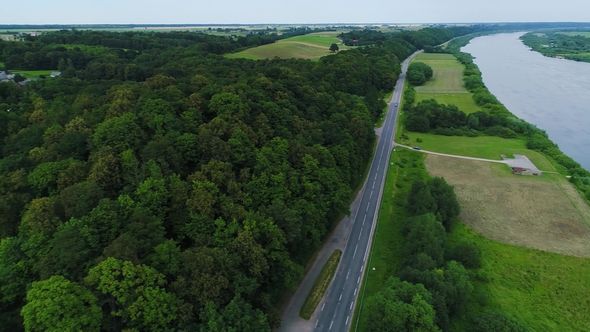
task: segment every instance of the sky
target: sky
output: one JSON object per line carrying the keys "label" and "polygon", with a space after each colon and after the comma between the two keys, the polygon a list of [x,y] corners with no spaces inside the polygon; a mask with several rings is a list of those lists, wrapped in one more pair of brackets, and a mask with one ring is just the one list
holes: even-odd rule
{"label": "sky", "polygon": [[260,23],[275,24],[352,23],[430,23],[497,22],[590,22],[590,0],[489,0],[485,1],[469,0],[295,0],[83,0],[1,0],[0,24],[120,24],[125,23],[150,24],[256,24]]}

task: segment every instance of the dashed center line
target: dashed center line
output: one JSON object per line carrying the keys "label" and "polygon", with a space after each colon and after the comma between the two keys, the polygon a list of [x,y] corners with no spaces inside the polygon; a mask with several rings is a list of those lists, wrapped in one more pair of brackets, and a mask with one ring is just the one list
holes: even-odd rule
{"label": "dashed center line", "polygon": [[356,254],[356,252],[358,248],[358,243],[355,248],[355,249],[353,256],[353,260]]}
{"label": "dashed center line", "polygon": [[349,316],[348,315],[345,323],[346,326],[349,320]]}
{"label": "dashed center line", "polygon": [[325,302],[322,306],[321,312],[322,311],[323,311],[326,304]]}
{"label": "dashed center line", "polygon": [[352,309],[354,301],[352,301],[350,307],[350,309]]}

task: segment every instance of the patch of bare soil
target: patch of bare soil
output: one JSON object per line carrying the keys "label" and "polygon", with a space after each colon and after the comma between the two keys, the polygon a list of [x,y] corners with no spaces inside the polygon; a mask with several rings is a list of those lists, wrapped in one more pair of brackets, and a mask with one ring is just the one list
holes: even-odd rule
{"label": "patch of bare soil", "polygon": [[428,172],[433,176],[444,177],[448,183],[454,186],[462,209],[460,220],[484,236],[500,242],[568,255],[582,257],[590,257],[590,207],[568,181],[564,178],[543,179],[530,176],[499,176],[496,167],[505,167],[484,162],[465,160],[429,154],[425,161]]}

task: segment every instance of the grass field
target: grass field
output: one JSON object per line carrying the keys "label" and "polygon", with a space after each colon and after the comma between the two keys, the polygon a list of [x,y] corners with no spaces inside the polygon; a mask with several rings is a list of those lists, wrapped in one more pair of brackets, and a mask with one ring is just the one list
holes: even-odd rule
{"label": "grass field", "polygon": [[433,54],[421,53],[412,60],[414,62],[423,62],[433,68],[433,77],[422,86],[415,87],[417,93],[447,94],[458,93],[469,93],[463,86],[463,65],[460,64],[453,55],[447,54]]}
{"label": "grass field", "polygon": [[293,37],[281,40],[276,43],[270,44],[248,49],[241,52],[225,55],[229,58],[243,58],[257,60],[277,57],[282,58],[299,58],[315,60],[330,54],[329,47],[332,43],[337,43],[341,51],[351,48],[341,44],[336,35],[342,32],[322,32],[320,33],[314,33],[306,35]]}
{"label": "grass field", "polygon": [[248,49],[239,53],[227,54],[226,57],[231,58],[243,58],[257,60],[277,57],[282,58],[299,58],[316,60],[322,57],[331,54],[327,48],[322,48],[301,43],[279,42]]}
{"label": "grass field", "polygon": [[444,177],[449,184],[453,185],[462,209],[460,219],[467,225],[485,237],[504,243],[580,257],[590,257],[590,208],[576,190],[563,176],[554,174],[545,174],[541,177],[507,175],[508,166],[486,162],[465,160],[443,156],[429,155],[424,162],[430,175]]}
{"label": "grass field", "polygon": [[560,32],[558,33],[570,36],[581,36],[585,37],[590,38],[590,32]]}
{"label": "grass field", "polygon": [[310,319],[324,295],[335,273],[342,254],[342,250],[335,250],[331,255],[325,264],[300,310],[300,316],[306,320]]}
{"label": "grass field", "polygon": [[282,42],[297,42],[313,44],[329,48],[333,43],[337,43],[340,49],[346,49],[350,47],[340,44],[340,40],[336,37],[343,31],[336,31],[334,32],[325,32],[315,33],[299,36],[288,38],[281,41]]}
{"label": "grass field", "polygon": [[428,99],[435,99],[438,103],[457,106],[460,110],[468,114],[481,110],[475,103],[472,98],[472,94],[468,93],[439,94],[423,93],[418,93],[416,96],[416,103]]}
{"label": "grass field", "polygon": [[403,259],[403,250],[404,238],[400,231],[407,214],[405,207],[408,192],[413,182],[419,179],[425,179],[427,176],[423,161],[425,156],[405,149],[399,149],[392,153],[389,167],[384,187],[382,200],[368,264],[360,293],[362,298],[356,308],[353,324],[358,320],[358,331],[366,331],[368,312],[362,310],[363,300],[379,291],[390,276],[395,275]]}
{"label": "grass field", "polygon": [[[444,136],[425,133],[421,133],[407,132],[408,140],[402,140],[396,139],[396,141],[406,145],[417,145],[425,150],[442,153],[497,160],[501,160],[501,154],[519,154],[526,155],[540,170],[549,171],[556,171],[554,165],[541,154],[535,151],[527,149],[524,141],[519,139],[506,139],[494,136],[464,137],[466,136]],[[416,142],[417,137],[423,142]]]}
{"label": "grass field", "polygon": [[57,70],[45,70],[27,71],[15,70],[11,70],[11,72],[15,74],[19,74],[29,79],[32,78],[39,78],[40,75],[44,75],[48,77],[53,72]]}
{"label": "grass field", "polygon": [[[590,288],[590,260],[504,244],[485,238],[460,222],[447,239],[450,245],[459,242],[472,242],[482,251],[482,270],[490,279],[489,283],[475,282],[475,294],[484,293],[489,300],[488,308],[508,313],[526,325],[531,332],[560,331],[568,332],[579,331],[590,331],[590,302],[588,295]],[[476,301],[467,307],[467,317],[482,309]]]}

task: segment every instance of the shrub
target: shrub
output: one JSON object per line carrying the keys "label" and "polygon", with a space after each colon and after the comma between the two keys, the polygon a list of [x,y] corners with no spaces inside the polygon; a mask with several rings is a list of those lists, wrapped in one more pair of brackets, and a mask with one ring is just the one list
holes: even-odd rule
{"label": "shrub", "polygon": [[454,260],[459,262],[463,264],[467,268],[476,269],[481,267],[481,252],[479,248],[475,245],[470,243],[461,243],[448,250],[447,260]]}

